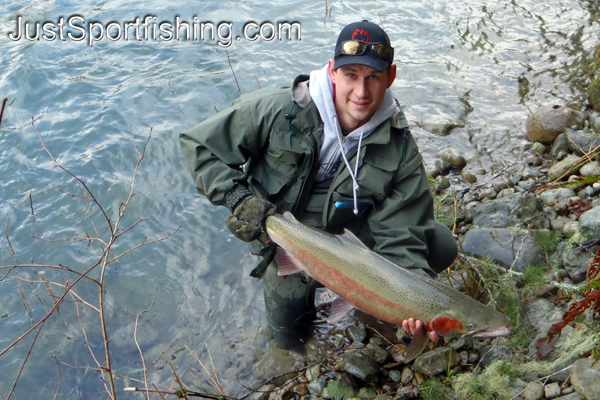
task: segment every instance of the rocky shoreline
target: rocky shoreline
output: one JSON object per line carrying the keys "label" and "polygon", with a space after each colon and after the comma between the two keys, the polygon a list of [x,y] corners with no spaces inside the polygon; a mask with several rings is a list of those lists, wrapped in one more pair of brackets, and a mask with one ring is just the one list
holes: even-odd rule
{"label": "rocky shoreline", "polygon": [[[593,362],[600,357],[600,323],[593,318],[594,301],[588,302],[587,309],[564,327],[559,338],[541,345],[539,340],[547,336],[552,325],[561,322],[571,306],[600,288],[588,285],[600,278],[600,114],[599,84],[591,84],[587,103],[578,111],[571,107],[555,105],[542,108],[529,117],[526,130],[530,141],[522,150],[523,168],[510,168],[491,174],[482,169],[469,169],[467,161],[457,150],[450,147],[440,149],[434,168],[428,172],[436,200],[436,218],[452,227],[462,249],[456,263],[440,280],[508,313],[515,334],[508,338],[480,340],[439,340],[408,365],[403,360],[408,340],[404,332],[360,313],[335,325],[322,325],[316,329],[313,359],[319,361],[296,368],[295,374],[287,375],[260,387],[253,397],[262,400],[375,398],[379,400],[428,399],[560,399],[565,400],[600,399],[600,363]],[[322,317],[326,316],[329,302],[322,301]],[[595,305],[600,311],[600,296],[595,296]],[[600,64],[600,53],[597,49],[596,64]]]}

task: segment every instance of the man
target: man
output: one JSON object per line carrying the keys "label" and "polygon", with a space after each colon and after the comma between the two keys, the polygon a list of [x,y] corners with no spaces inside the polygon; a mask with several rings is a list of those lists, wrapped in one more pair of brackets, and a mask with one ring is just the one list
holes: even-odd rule
{"label": "man", "polygon": [[[267,318],[276,338],[284,347],[307,331],[315,316],[314,298],[315,286],[310,277],[295,275],[279,277],[273,260],[275,245],[270,243],[264,227],[265,218],[274,212],[290,211],[302,222],[337,234],[348,228],[369,247],[395,263],[414,272],[432,276],[449,266],[457,255],[456,244],[448,229],[434,220],[432,198],[421,158],[402,111],[393,97],[390,88],[396,77],[396,67],[393,63],[394,52],[386,33],[374,23],[363,21],[347,25],[338,36],[334,57],[325,68],[296,78],[292,88],[264,89],[240,97],[231,108],[220,112],[194,128],[180,135],[182,150],[199,192],[216,205],[225,205],[233,212],[225,221],[232,233],[249,244],[253,253],[263,256],[263,260],[251,275],[263,278]],[[403,323],[404,330],[424,333],[422,322],[411,318]],[[437,340],[437,335],[432,331],[430,339]]]}

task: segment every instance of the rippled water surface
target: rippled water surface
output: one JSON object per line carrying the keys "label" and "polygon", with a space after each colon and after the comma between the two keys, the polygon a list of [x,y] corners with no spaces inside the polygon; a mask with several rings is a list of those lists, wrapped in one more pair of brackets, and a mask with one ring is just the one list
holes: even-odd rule
{"label": "rippled water surface", "polygon": [[[261,283],[247,276],[258,261],[224,227],[225,210],[215,208],[197,194],[180,153],[177,134],[229,105],[239,95],[266,86],[289,85],[295,76],[322,67],[332,53],[337,33],[345,25],[363,17],[383,24],[395,47],[399,75],[392,89],[404,108],[427,164],[432,165],[437,148],[451,144],[465,154],[472,165],[494,171],[519,162],[526,117],[538,107],[551,104],[582,104],[579,88],[587,84],[582,72],[599,38],[598,1],[545,0],[527,1],[424,0],[398,1],[329,1],[330,14],[325,15],[326,2],[207,1],[201,2],[118,1],[82,2],[63,0],[20,1],[0,0],[0,95],[8,98],[0,130],[0,225],[11,240],[14,256],[5,235],[0,235],[0,265],[31,264],[61,265],[80,271],[93,265],[103,253],[102,244],[88,241],[55,241],[60,238],[101,236],[107,224],[101,211],[82,196],[90,197],[74,179],[56,166],[41,144],[32,123],[32,118],[48,149],[61,164],[84,181],[114,224],[130,190],[138,154],[153,131],[135,181],[135,193],[118,228],[123,229],[145,219],[117,240],[110,257],[177,231],[169,238],[125,254],[107,267],[105,300],[107,325],[118,388],[142,385],[129,378],[143,379],[140,349],[149,368],[148,381],[165,386],[173,376],[160,351],[167,351],[174,368],[193,386],[202,368],[189,349],[208,367],[210,354],[225,388],[235,396],[259,378],[274,372],[274,350],[268,345]],[[101,364],[105,363],[97,311],[69,295],[65,304],[44,324],[15,390],[19,398],[51,398],[61,384],[58,399],[107,398],[99,372],[90,349]],[[236,35],[245,22],[298,22],[301,26],[301,41],[234,40],[227,50],[216,41],[138,40],[102,40],[90,46],[84,41],[10,40],[18,16],[31,23],[55,22],[77,14],[86,22],[121,23],[150,15],[161,21],[181,20],[232,23]],[[45,316],[54,303],[47,287],[58,297],[78,275],[55,269],[18,268],[0,282],[0,352]],[[35,335],[37,331],[0,356],[0,395],[6,399]],[[94,282],[81,281],[74,291],[91,306],[98,307],[98,288]],[[433,133],[450,122],[459,126],[446,137]],[[152,306],[134,338],[136,315]],[[118,392],[121,398],[138,398],[142,396]],[[227,56],[239,83],[238,89]],[[99,278],[99,267],[90,276]]]}

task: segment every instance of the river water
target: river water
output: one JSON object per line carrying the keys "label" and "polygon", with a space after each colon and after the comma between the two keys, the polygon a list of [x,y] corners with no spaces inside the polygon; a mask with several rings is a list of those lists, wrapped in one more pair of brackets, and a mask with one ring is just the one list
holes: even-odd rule
{"label": "river water", "polygon": [[[454,1],[447,0],[290,2],[242,1],[141,1],[1,0],[0,31],[0,95],[8,98],[0,130],[0,225],[10,240],[0,234],[0,266],[37,263],[68,267],[80,271],[96,263],[104,250],[99,242],[56,240],[75,236],[107,238],[104,214],[84,197],[91,197],[76,180],[59,168],[45,151],[32,124],[32,117],[46,147],[64,167],[83,180],[114,225],[131,188],[131,179],[139,154],[151,130],[152,135],[135,181],[135,193],[118,228],[124,229],[148,217],[118,239],[111,253],[114,257],[144,242],[176,234],[126,254],[107,267],[105,299],[107,327],[118,388],[143,385],[129,378],[143,379],[142,350],[150,382],[165,388],[172,382],[172,373],[161,352],[166,351],[174,368],[190,386],[199,385],[202,368],[196,356],[211,370],[209,352],[222,383],[232,396],[244,392],[243,387],[282,368],[278,352],[269,345],[261,283],[247,276],[258,261],[224,227],[225,210],[215,208],[197,194],[179,150],[178,134],[228,106],[239,95],[267,86],[289,85],[295,76],[322,67],[331,55],[338,31],[346,24],[363,18],[382,23],[395,47],[399,74],[393,88],[407,115],[428,167],[432,165],[439,146],[454,145],[468,158],[471,166],[494,172],[520,161],[526,116],[542,105],[583,103],[577,88],[586,83],[580,71],[599,39],[599,2],[570,0]],[[107,399],[94,356],[101,365],[105,361],[98,312],[69,295],[65,304],[44,324],[15,390],[19,398],[50,398],[71,399]],[[38,322],[53,305],[52,295],[62,296],[64,284],[78,277],[63,270],[25,267],[12,270],[0,283],[0,352]],[[37,330],[0,357],[0,395],[6,399]],[[174,25],[177,17],[195,27],[212,23],[221,37],[185,40],[186,29],[180,29],[180,41],[155,28],[164,21]],[[281,21],[301,26],[301,41],[293,31],[292,40],[267,40]],[[91,305],[98,307],[98,286],[85,280],[78,283],[74,292]],[[130,27],[125,41],[123,24],[150,16],[147,38],[144,29]],[[446,137],[432,132],[450,121],[459,126]],[[100,26],[112,37],[90,42],[87,28],[94,22],[93,36],[100,38]],[[30,26],[18,41],[17,21]],[[118,393],[120,398],[142,398],[139,394]],[[136,332],[136,315],[151,307],[141,318]],[[46,24],[47,32],[37,30],[35,23]],[[67,21],[86,28],[69,28]],[[99,278],[98,267],[89,276]],[[242,36],[244,25],[251,40]],[[85,40],[74,40],[85,31]]]}

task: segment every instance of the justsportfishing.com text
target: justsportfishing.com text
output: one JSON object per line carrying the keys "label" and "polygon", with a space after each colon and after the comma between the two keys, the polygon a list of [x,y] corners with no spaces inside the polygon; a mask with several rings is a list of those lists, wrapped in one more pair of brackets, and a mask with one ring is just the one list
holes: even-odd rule
{"label": "justsportfishing.com text", "polygon": [[20,16],[15,16],[15,29],[7,35],[13,41],[27,40],[32,41],[67,41],[84,42],[91,47],[96,43],[107,39],[113,42],[121,40],[128,41],[190,41],[213,42],[224,48],[230,47],[235,41],[284,41],[301,40],[301,26],[299,22],[292,22],[248,21],[244,23],[200,21],[196,16],[186,20],[176,16],[171,20],[159,20],[155,15],[148,15],[142,18],[138,17],[122,22],[115,21],[103,22],[96,20],[86,20],[82,15],[72,15],[68,17],[61,17],[54,21],[26,21]]}

